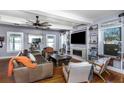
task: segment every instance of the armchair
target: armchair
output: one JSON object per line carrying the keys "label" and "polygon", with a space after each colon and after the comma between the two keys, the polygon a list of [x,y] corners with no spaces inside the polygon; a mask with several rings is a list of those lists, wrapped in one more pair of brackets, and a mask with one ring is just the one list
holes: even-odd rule
{"label": "armchair", "polygon": [[45,47],[42,52],[43,56],[47,59],[49,60],[50,55],[54,53],[54,49],[51,47]]}
{"label": "armchair", "polygon": [[72,83],[87,82],[89,82],[89,78],[92,64],[87,63],[89,62],[74,63],[70,62],[68,66],[65,66],[63,63],[63,68],[62,68],[65,80],[67,81],[65,82]]}
{"label": "armchair", "polygon": [[109,72],[107,70],[107,66],[109,62],[110,58],[111,57],[107,58],[108,57],[104,58],[101,58],[94,62],[92,62],[93,64],[94,69],[94,73],[97,74],[105,83],[105,80],[102,75],[103,72],[105,72],[109,74]]}

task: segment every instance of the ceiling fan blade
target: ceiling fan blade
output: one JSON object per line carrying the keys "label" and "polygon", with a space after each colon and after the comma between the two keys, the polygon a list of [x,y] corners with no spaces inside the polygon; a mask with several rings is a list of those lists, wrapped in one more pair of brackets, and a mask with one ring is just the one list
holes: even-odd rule
{"label": "ceiling fan blade", "polygon": [[37,24],[35,23],[33,23],[33,26],[37,26]]}
{"label": "ceiling fan blade", "polygon": [[44,25],[47,26],[53,26],[49,24],[46,24],[48,25]]}
{"label": "ceiling fan blade", "polygon": [[48,22],[44,22],[41,24],[48,24]]}
{"label": "ceiling fan blade", "polygon": [[43,26],[51,26],[48,22],[44,22],[40,24]]}
{"label": "ceiling fan blade", "polygon": [[47,24],[45,25],[39,24],[39,26],[46,27],[52,26],[53,25]]}

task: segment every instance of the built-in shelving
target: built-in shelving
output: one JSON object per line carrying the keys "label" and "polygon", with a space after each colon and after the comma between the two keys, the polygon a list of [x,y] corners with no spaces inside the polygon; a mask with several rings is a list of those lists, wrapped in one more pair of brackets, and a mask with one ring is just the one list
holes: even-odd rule
{"label": "built-in shelving", "polygon": [[88,37],[89,35],[88,48],[88,58],[89,60],[96,59],[97,59],[98,55],[98,26],[96,23],[95,25],[91,25],[89,28],[89,33]]}

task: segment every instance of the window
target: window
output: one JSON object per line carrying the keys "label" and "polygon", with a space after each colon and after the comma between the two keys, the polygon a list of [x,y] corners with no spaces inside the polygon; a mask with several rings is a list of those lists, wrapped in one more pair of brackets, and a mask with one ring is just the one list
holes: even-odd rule
{"label": "window", "polygon": [[19,51],[23,49],[23,33],[15,32],[7,32],[7,51],[10,52],[14,52]]}
{"label": "window", "polygon": [[46,38],[46,43],[47,47],[51,47],[55,49],[56,49],[56,35],[47,35]]}
{"label": "window", "polygon": [[110,28],[104,29],[104,54],[109,55],[118,56],[121,50],[120,48],[121,34],[121,27],[112,27],[114,28]]}
{"label": "window", "polygon": [[29,43],[38,42],[40,43],[42,39],[42,36],[40,35],[30,35],[28,36],[29,40]]}

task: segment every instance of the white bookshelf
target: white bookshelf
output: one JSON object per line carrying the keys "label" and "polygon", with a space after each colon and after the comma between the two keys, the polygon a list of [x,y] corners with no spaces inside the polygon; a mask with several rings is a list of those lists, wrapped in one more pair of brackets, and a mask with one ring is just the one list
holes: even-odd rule
{"label": "white bookshelf", "polygon": [[88,37],[89,35],[88,44],[88,57],[90,61],[93,57],[94,58],[97,59],[98,49],[98,25],[96,24],[94,25],[89,26],[89,33]]}

